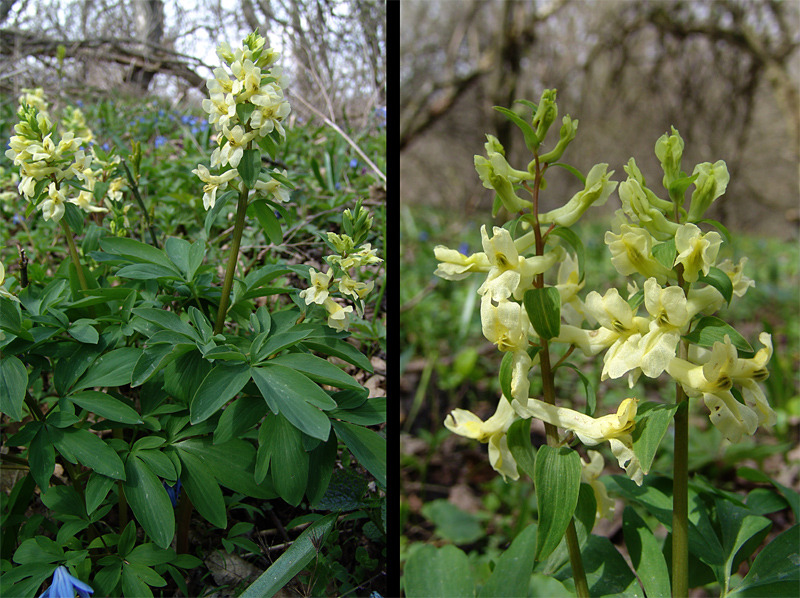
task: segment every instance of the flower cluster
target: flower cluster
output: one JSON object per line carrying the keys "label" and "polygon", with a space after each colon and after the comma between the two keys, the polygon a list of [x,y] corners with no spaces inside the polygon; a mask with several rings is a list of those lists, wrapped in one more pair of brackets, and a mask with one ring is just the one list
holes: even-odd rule
{"label": "flower cluster", "polygon": [[[483,335],[506,354],[500,380],[508,383],[494,415],[485,422],[471,412],[456,408],[447,418],[444,425],[453,432],[488,444],[491,466],[505,478],[517,479],[519,474],[505,434],[518,418],[537,418],[571,434],[588,447],[607,441],[615,457],[631,479],[640,485],[646,472],[634,451],[632,439],[638,399],[624,399],[616,413],[597,418],[529,396],[529,372],[539,360],[542,344],[536,332],[549,329],[533,326],[540,313],[526,302],[532,290],[548,291],[541,275],[560,263],[555,288],[561,303],[553,317],[561,322],[547,338],[549,343],[564,343],[580,349],[587,356],[603,355],[602,380],[626,377],[631,388],[641,375],[656,379],[665,372],[682,385],[688,397],[703,399],[713,423],[730,442],[737,442],[760,425],[773,425],[776,418],[758,382],[765,380],[773,342],[766,332],[758,337],[764,347],[755,354],[731,327],[717,319],[703,321],[735,296],[741,297],[755,283],[743,274],[745,257],[736,266],[729,260],[718,260],[723,237],[718,233],[699,229],[705,210],[724,192],[729,180],[725,162],[698,164],[690,177],[680,170],[683,142],[676,130],[658,140],[655,150],[664,171],[663,182],[670,199],[662,199],[646,186],[644,177],[632,158],[624,168],[628,178],[618,186],[622,206],[605,238],[615,269],[624,276],[642,275],[644,283],[630,282],[627,300],[614,287],[601,294],[593,290],[582,300],[578,294],[583,287],[578,258],[551,241],[554,227],[571,227],[591,205],[603,205],[617,187],[606,164],[595,164],[583,181],[585,187],[560,207],[543,214],[524,215],[490,232],[481,226],[483,252],[467,255],[440,245],[433,250],[439,263],[435,274],[447,280],[461,280],[477,272],[486,276],[479,289]],[[532,208],[535,203],[518,197],[518,190],[541,184],[541,173],[558,160],[575,135],[578,122],[565,116],[557,148],[540,155],[538,149],[550,124],[556,119],[555,92],[545,92],[528,125],[512,112],[509,117],[525,132],[527,146],[537,154],[526,170],[516,170],[507,162],[502,145],[490,135],[485,146],[487,157],[475,156],[475,167],[485,187],[495,190],[495,215],[502,204],[512,214]],[[603,466],[594,455],[586,481],[596,478]],[[599,514],[608,514],[608,497],[598,496]],[[694,185],[689,210],[683,208],[683,196]],[[687,337],[693,343],[687,354],[677,348]],[[548,224],[515,237],[516,231]],[[570,233],[555,230],[559,238],[570,239]]]}
{"label": "flower cluster", "polygon": [[[256,30],[244,39],[242,47],[233,50],[226,41],[216,49],[223,66],[213,69],[214,78],[208,80],[209,98],[202,101],[203,110],[208,113],[208,121],[216,129],[218,146],[212,153],[210,168],[229,168],[218,175],[212,175],[203,164],[193,171],[205,184],[203,202],[207,210],[215,205],[218,187],[229,185],[238,190],[241,166],[246,150],[253,150],[256,143],[267,149],[272,148],[286,136],[282,123],[290,112],[290,105],[284,96],[285,78],[280,67],[275,64],[280,55],[270,48],[265,48],[265,40]],[[279,202],[289,201],[288,191],[275,176],[266,181],[256,180],[257,172],[248,187],[263,194],[270,194]],[[260,157],[256,169],[260,170]],[[248,163],[245,168],[254,166]]]}
{"label": "flower cluster", "polygon": [[[64,214],[66,203],[72,203],[87,212],[106,212],[107,208],[99,207],[91,186],[87,189],[85,185],[90,184],[93,155],[84,149],[92,135],[78,109],[71,110],[64,124],[68,129],[59,136],[46,110],[47,106],[41,89],[29,90],[20,98],[21,105],[18,112],[20,121],[15,127],[16,135],[11,137],[6,155],[20,168],[21,179],[17,191],[41,211],[45,220],[59,221]],[[73,180],[73,187],[82,188],[77,197],[68,197],[61,183],[66,180]],[[85,136],[76,135],[76,130]]]}
{"label": "flower cluster", "polygon": [[347,209],[343,212],[342,220],[345,234],[327,233],[327,245],[336,252],[325,257],[329,267],[325,272],[318,272],[313,268],[309,269],[311,286],[298,294],[308,305],[315,304],[324,306],[328,314],[328,325],[337,330],[347,330],[353,313],[353,305],[342,306],[330,297],[337,289],[342,297],[347,297],[355,306],[358,317],[363,317],[364,297],[374,289],[374,281],[364,282],[357,281],[350,275],[363,267],[381,263],[382,259],[377,256],[377,250],[371,247],[371,243],[363,243],[372,225],[372,218],[368,211],[363,209],[359,200],[353,212]]}

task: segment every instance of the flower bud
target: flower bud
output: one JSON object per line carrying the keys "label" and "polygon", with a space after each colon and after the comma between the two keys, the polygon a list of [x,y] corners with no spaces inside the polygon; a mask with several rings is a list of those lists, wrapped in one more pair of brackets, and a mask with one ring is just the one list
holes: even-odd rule
{"label": "flower bud", "polygon": [[568,114],[562,118],[562,126],[560,130],[560,139],[555,148],[538,158],[540,163],[555,163],[560,159],[567,147],[575,137],[579,122],[578,120],[572,120]]}
{"label": "flower bud", "polygon": [[556,90],[545,90],[542,95],[536,114],[534,115],[532,124],[536,127],[536,135],[539,141],[543,141],[549,128],[557,118],[558,112],[556,102]]}
{"label": "flower bud", "polygon": [[722,159],[713,164],[707,162],[696,165],[692,174],[698,174],[695,184],[695,189],[692,194],[689,212],[689,221],[696,221],[701,219],[704,213],[717,198],[723,195],[730,179],[726,164]]}
{"label": "flower bud", "polygon": [[590,171],[586,178],[585,189],[577,193],[563,206],[539,216],[539,223],[555,223],[565,227],[573,225],[592,204],[603,205],[617,186],[617,182],[608,180],[615,171],[606,172],[608,164],[596,164]]}
{"label": "flower bud", "polygon": [[494,189],[506,209],[513,214],[532,207],[532,203],[517,197],[510,179],[520,180],[516,173],[524,175],[529,178],[528,173],[512,170],[500,153],[493,153],[490,160],[478,155],[475,156],[475,166],[485,188]]}
{"label": "flower bud", "polygon": [[661,164],[664,173],[663,182],[664,187],[668,189],[673,181],[681,178],[681,160],[684,147],[684,143],[677,130],[671,126],[672,135],[668,136],[665,134],[658,139],[655,146],[655,153]]}

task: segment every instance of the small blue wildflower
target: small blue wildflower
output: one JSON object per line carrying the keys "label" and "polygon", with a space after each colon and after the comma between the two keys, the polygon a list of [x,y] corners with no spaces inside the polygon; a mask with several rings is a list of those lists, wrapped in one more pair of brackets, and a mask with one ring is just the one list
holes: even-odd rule
{"label": "small blue wildflower", "polygon": [[142,116],[138,118],[138,122],[140,123],[144,123],[146,120],[147,119],[143,116]]}
{"label": "small blue wildflower", "polygon": [[157,148],[163,146],[166,142],[167,140],[165,136],[160,135],[158,136],[157,136],[155,141],[155,145]]}
{"label": "small blue wildflower", "polygon": [[26,219],[21,214],[17,213],[16,212],[12,218],[12,223],[16,225],[21,223]]}
{"label": "small blue wildflower", "polygon": [[76,105],[81,108],[83,108],[84,104],[82,100],[78,99],[80,100],[76,100]]}
{"label": "small blue wildflower", "polygon": [[282,217],[281,213],[277,210],[274,210],[274,214],[277,219],[283,218]]}
{"label": "small blue wildflower", "polygon": [[163,117],[165,114],[164,110],[163,109],[159,109],[158,114],[159,117]]}
{"label": "small blue wildflower", "polygon": [[183,115],[181,118],[181,122],[184,124],[188,124],[192,121],[192,117],[189,115]]}
{"label": "small blue wildflower", "polygon": [[198,127],[194,126],[191,128],[191,132],[193,135],[197,135],[198,134],[200,130]]}
{"label": "small blue wildflower", "polygon": [[42,598],[75,598],[76,589],[80,598],[87,598],[95,592],[89,585],[72,576],[65,566],[59,566],[54,573],[53,580],[49,588],[39,596]]}
{"label": "small blue wildflower", "polygon": [[336,182],[335,184],[335,188],[336,190],[340,190],[341,188],[341,184],[340,182]]}
{"label": "small blue wildflower", "polygon": [[136,122],[134,119],[133,121],[129,121],[127,126],[129,127],[133,127],[136,123]]}
{"label": "small blue wildflower", "polygon": [[383,598],[377,591],[373,591],[370,595],[370,598]]}
{"label": "small blue wildflower", "polygon": [[358,164],[358,160],[355,158],[353,158],[350,162],[349,164],[350,168],[357,168]]}
{"label": "small blue wildflower", "polygon": [[174,486],[168,485],[166,481],[162,481],[164,487],[167,491],[169,497],[173,506],[173,508],[177,506],[178,496],[179,498],[181,487],[180,478]]}
{"label": "small blue wildflower", "polygon": [[427,241],[429,237],[429,233],[426,231],[420,231],[418,238],[419,242],[425,242]]}
{"label": "small blue wildflower", "polygon": [[458,251],[462,254],[466,256],[470,254],[468,254],[469,248],[469,244],[466,242],[462,242],[459,246]]}
{"label": "small blue wildflower", "polygon": [[110,146],[108,142],[102,144],[102,149],[107,152],[110,148]]}

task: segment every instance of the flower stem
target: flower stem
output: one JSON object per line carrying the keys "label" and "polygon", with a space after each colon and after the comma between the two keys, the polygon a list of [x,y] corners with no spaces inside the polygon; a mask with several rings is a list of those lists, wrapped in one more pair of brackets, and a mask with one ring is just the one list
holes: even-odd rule
{"label": "flower stem", "polygon": [[[582,561],[582,557],[573,519],[571,517],[566,532],[566,538],[577,596],[581,598],[589,598],[588,586]],[[549,344],[546,339],[540,339],[541,349],[539,353],[542,378],[544,402],[555,406],[554,373],[550,363]],[[533,214],[536,221],[533,225],[535,236],[535,247],[537,256],[544,256],[544,241],[538,222],[538,196],[543,169],[539,166],[538,154],[535,154],[535,163],[536,167],[533,191]],[[551,424],[545,423],[545,427],[548,445],[555,446],[559,444],[557,427]],[[544,283],[543,274],[539,274],[534,277],[534,287],[543,289]]]}
{"label": "flower stem", "polygon": [[60,222],[64,230],[72,260],[75,267],[78,278],[82,288],[84,291],[88,290],[88,286],[75,245],[72,232],[65,218],[62,217]]}
{"label": "flower stem", "polygon": [[218,334],[222,332],[228,307],[230,293],[232,286],[234,273],[238,260],[239,248],[244,227],[248,200],[249,189],[242,183],[241,191],[239,197],[235,223],[228,262],[220,300],[217,318],[214,329],[214,334]]}
{"label": "flower stem", "polygon": [[[675,428],[674,443],[673,486],[672,559],[672,596],[676,598],[687,596],[688,588],[688,398],[680,384],[676,382],[676,401],[679,407],[674,417]],[[684,341],[680,345],[680,357],[686,359],[687,349]]]}

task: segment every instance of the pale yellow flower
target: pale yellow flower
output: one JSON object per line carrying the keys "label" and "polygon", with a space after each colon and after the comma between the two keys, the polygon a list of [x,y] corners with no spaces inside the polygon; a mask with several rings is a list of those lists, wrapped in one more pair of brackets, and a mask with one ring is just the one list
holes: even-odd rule
{"label": "pale yellow flower", "polygon": [[352,306],[342,307],[331,298],[327,297],[323,304],[327,310],[329,315],[328,322],[327,321],[328,326],[336,330],[344,331],[348,329],[350,321],[350,314],[352,314],[353,310]]}
{"label": "pale yellow flower", "polygon": [[330,270],[325,273],[317,272],[313,267],[309,270],[311,282],[310,287],[300,292],[299,296],[305,300],[306,305],[313,303],[322,305],[329,296],[329,287],[331,278],[331,274]]}
{"label": "pale yellow flower", "polygon": [[675,246],[678,254],[673,265],[683,264],[684,268],[683,278],[688,282],[694,282],[698,280],[700,270],[704,275],[708,275],[710,267],[714,265],[722,239],[720,235],[714,231],[703,234],[695,224],[687,223],[680,227],[675,236]]}

